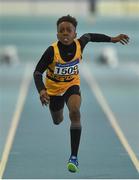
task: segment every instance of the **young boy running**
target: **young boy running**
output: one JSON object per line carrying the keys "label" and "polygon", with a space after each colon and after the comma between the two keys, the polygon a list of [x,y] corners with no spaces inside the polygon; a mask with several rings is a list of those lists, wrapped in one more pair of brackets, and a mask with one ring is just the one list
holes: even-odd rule
{"label": "young boy running", "polygon": [[[81,128],[81,122],[80,117],[81,119],[80,110],[81,100],[80,83],[80,79],[78,66],[82,58],[82,54],[85,47],[88,42],[111,42],[115,43],[119,42],[124,45],[128,43],[129,38],[126,34],[121,34],[115,37],[110,37],[106,35],[102,34],[90,33],[83,34],[80,38],[76,39],[77,33],[76,34],[77,20],[73,17],[69,15],[62,17],[58,19],[57,24],[57,36],[58,40],[48,47],[42,56],[35,69],[34,74],[34,79],[36,87],[39,93],[42,105],[46,105],[49,104],[50,111],[54,124],[59,125],[63,120],[63,110],[65,102],[69,111],[69,118],[71,122],[70,129],[71,154],[68,162],[67,167],[70,172],[78,172],[78,160],[77,158],[80,140],[82,126]],[[43,78],[43,74],[46,70],[46,79],[44,85]]]}

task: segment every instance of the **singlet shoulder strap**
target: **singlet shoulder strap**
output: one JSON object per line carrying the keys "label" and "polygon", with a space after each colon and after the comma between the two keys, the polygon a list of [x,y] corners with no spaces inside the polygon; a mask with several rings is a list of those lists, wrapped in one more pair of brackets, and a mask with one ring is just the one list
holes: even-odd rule
{"label": "singlet shoulder strap", "polygon": [[57,58],[55,59],[59,59],[60,61],[61,57],[60,54],[57,43],[59,42],[57,41],[52,44],[52,45],[54,49],[54,56]]}
{"label": "singlet shoulder strap", "polygon": [[76,51],[75,58],[77,57],[78,59],[80,56],[80,59],[82,55],[81,50],[81,46],[78,40],[76,39],[74,40],[76,44],[76,49],[77,47]]}

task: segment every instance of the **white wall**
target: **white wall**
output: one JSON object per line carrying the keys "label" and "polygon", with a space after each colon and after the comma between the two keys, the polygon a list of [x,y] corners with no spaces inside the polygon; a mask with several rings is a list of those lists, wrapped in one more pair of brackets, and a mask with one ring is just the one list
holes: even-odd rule
{"label": "white wall", "polygon": [[35,15],[46,15],[46,14],[50,15],[71,14],[82,15],[80,14],[85,15],[88,11],[88,2],[86,1],[82,1],[80,4],[77,0],[77,2],[69,1],[65,2],[61,1],[60,2],[48,1],[18,1],[11,1],[13,2],[7,1],[2,1],[4,2],[0,2],[0,15],[10,15],[8,14],[17,15],[30,15],[28,14]]}
{"label": "white wall", "polygon": [[[50,15],[60,15],[67,14],[80,15],[84,16],[88,15],[88,11],[89,7],[88,0],[65,1],[52,1],[36,0],[32,1],[24,0],[23,1],[19,0],[0,0],[0,15]],[[139,15],[139,0],[96,0],[98,1],[97,8],[97,12],[101,15],[130,15],[134,16],[135,15]]]}

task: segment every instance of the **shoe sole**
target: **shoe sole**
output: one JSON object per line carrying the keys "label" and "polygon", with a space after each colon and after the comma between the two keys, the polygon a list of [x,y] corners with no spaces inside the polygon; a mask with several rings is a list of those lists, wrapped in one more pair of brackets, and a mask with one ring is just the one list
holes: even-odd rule
{"label": "shoe sole", "polygon": [[78,167],[72,163],[68,163],[67,167],[69,171],[74,173],[79,171]]}

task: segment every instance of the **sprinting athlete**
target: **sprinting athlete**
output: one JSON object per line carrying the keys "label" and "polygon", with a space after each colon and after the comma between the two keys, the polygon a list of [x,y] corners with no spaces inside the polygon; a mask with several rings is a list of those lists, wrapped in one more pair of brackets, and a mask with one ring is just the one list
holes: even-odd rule
{"label": "sprinting athlete", "polygon": [[[82,126],[81,128],[81,118],[80,111],[81,99],[80,84],[79,67],[79,63],[81,62],[83,50],[88,42],[110,42],[115,43],[119,42],[124,45],[128,43],[129,39],[128,35],[122,34],[114,37],[110,37],[104,34],[88,33],[83,34],[80,38],[76,38],[77,35],[76,30],[77,24],[77,20],[73,17],[69,15],[62,17],[58,19],[57,24],[57,36],[58,40],[48,47],[42,56],[37,65],[34,72],[34,78],[35,84],[39,94],[42,105],[46,105],[49,104],[50,111],[54,124],[59,125],[63,120],[63,110],[65,102],[69,111],[69,118],[71,122],[70,129],[71,154],[68,162],[67,167],[70,172],[78,172],[78,158],[77,158],[80,140]],[[46,78],[44,83],[43,81],[43,74],[46,70]]]}

